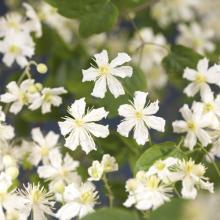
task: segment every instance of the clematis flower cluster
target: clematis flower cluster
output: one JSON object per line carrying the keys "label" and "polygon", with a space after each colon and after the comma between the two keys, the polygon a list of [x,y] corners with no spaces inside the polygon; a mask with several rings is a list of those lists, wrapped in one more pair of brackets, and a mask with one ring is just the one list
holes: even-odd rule
{"label": "clematis flower cluster", "polygon": [[207,190],[211,193],[213,193],[213,183],[210,183],[208,179],[204,176],[206,168],[201,164],[197,164],[191,159],[187,160],[169,157],[164,160],[159,160],[154,163],[147,171],[138,171],[135,178],[129,179],[126,183],[126,190],[129,194],[127,199],[124,203],[124,206],[129,207],[134,206],[139,210],[144,211],[151,210],[155,210],[166,202],[170,201],[170,198],[176,194],[176,189],[175,185],[180,182],[182,186],[181,191],[181,196],[186,199],[195,199],[197,195],[199,189]]}
{"label": "clematis flower cluster", "polygon": [[2,61],[10,68],[15,61],[22,69],[29,64],[28,59],[34,55],[35,48],[35,44],[32,35],[33,32],[37,38],[42,36],[42,30],[40,21],[35,11],[30,4],[24,3],[23,5],[26,11],[26,17],[17,12],[10,12],[4,17],[0,17],[0,53],[4,54]]}

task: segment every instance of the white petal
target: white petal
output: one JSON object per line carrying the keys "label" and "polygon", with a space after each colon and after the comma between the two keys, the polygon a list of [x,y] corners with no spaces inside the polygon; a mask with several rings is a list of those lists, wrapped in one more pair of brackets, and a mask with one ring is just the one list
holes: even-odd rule
{"label": "white petal", "polygon": [[81,130],[80,132],[77,128],[75,131],[70,133],[70,134],[66,139],[65,146],[72,150],[73,152],[77,147],[78,145],[79,147],[80,141],[80,136]]}
{"label": "white petal", "polygon": [[135,121],[131,119],[132,120],[127,120],[123,121],[119,124],[117,128],[117,132],[118,132],[123,136],[128,137],[129,135],[129,133],[135,125]]}
{"label": "white petal", "polygon": [[164,132],[165,128],[165,120],[163,118],[155,116],[145,116],[144,120],[148,127],[151,128],[152,128],[158,131]]}
{"label": "white petal", "polygon": [[86,104],[85,99],[86,98],[82,98],[80,99],[75,101],[68,110],[68,111],[75,119],[82,118],[85,113]]}
{"label": "white petal", "polygon": [[34,128],[34,130],[33,128],[31,132],[32,138],[33,140],[41,146],[47,147],[43,145],[45,145],[45,140],[43,135],[40,129],[41,128]]}
{"label": "white petal", "polygon": [[50,131],[46,136],[45,138],[46,142],[50,148],[55,146],[57,144],[59,137],[60,136],[52,131]]}
{"label": "white petal", "polygon": [[133,73],[133,71],[132,67],[128,66],[124,66],[120,67],[114,68],[111,70],[111,74],[115,76],[123,78],[127,77],[131,77]]}
{"label": "white petal", "polygon": [[150,105],[144,108],[144,114],[148,115],[152,115],[158,112],[159,109],[158,100],[157,101],[150,103]]}
{"label": "white petal", "polygon": [[207,72],[208,68],[208,64],[209,62],[207,58],[204,58],[200,60],[199,61],[197,65],[197,68],[200,73],[204,73]]}
{"label": "white petal", "polygon": [[107,81],[108,87],[110,91],[114,96],[116,98],[121,95],[124,95],[125,93],[122,85],[114,76],[108,75],[107,77]]}
{"label": "white petal", "polygon": [[214,93],[210,90],[208,90],[204,92],[201,92],[201,97],[202,101],[206,103],[210,103],[214,101]]}
{"label": "white petal", "polygon": [[103,50],[102,52],[95,55],[94,55],[97,65],[100,66],[108,64],[108,54],[106,50]]}
{"label": "white petal", "polygon": [[199,140],[203,146],[207,146],[210,142],[211,144],[211,139],[207,132],[204,130],[199,128],[196,133],[197,136]]}
{"label": "white petal", "polygon": [[111,61],[110,66],[114,68],[114,67],[119,66],[125,63],[125,62],[129,62],[131,59],[131,58],[128,54],[124,53],[118,53],[117,57]]}
{"label": "white petal", "polygon": [[93,89],[93,93],[92,91],[91,95],[99,98],[104,98],[106,91],[106,77],[100,77],[95,83],[95,85]]}
{"label": "white petal", "polygon": [[59,149],[57,148],[55,148],[49,152],[49,159],[53,167],[57,168],[57,169],[61,168],[62,164],[62,155]]}
{"label": "white petal", "polygon": [[197,139],[195,134],[191,132],[188,132],[184,140],[184,146],[189,148],[190,150],[194,150],[193,149],[197,142]]}
{"label": "white petal", "polygon": [[175,133],[185,133],[187,130],[187,123],[185,121],[179,120],[180,121],[175,121],[172,123],[173,129]]}
{"label": "white petal", "polygon": [[143,121],[139,121],[141,122],[137,122],[134,129],[134,138],[139,145],[144,145],[149,139],[148,137],[149,135],[147,127],[145,126]]}
{"label": "white petal", "polygon": [[96,150],[96,148],[95,143],[93,139],[89,133],[85,131],[81,131],[83,132],[80,132],[80,144],[84,152],[85,151],[87,155],[90,151],[95,150]]}
{"label": "white petal", "polygon": [[191,199],[195,199],[197,195],[197,191],[194,185],[194,183],[192,179],[188,177],[185,177],[182,182],[183,187],[181,191],[181,193],[183,197],[184,198]]}
{"label": "white petal", "polygon": [[108,126],[107,124],[106,126],[94,123],[87,123],[86,125],[86,129],[94,135],[94,136],[104,138],[108,136],[109,135],[109,131]]}
{"label": "white petal", "polygon": [[126,104],[122,105],[121,104],[119,108],[118,109],[118,113],[120,116],[127,117],[131,118],[134,117],[135,113],[135,110],[132,105]]}
{"label": "white petal", "polygon": [[21,110],[23,106],[20,102],[16,101],[17,102],[14,102],[11,106],[9,111],[12,113],[16,114],[21,111]]}
{"label": "white petal", "polygon": [[193,82],[194,83],[191,83],[185,88],[183,92],[187,95],[187,96],[192,97],[199,91],[200,87],[198,84]]}
{"label": "white petal", "polygon": [[83,120],[86,122],[94,121],[98,121],[102,120],[102,119],[107,117],[108,113],[109,112],[105,111],[104,107],[100,107],[102,108],[94,109],[93,109],[84,116]]}
{"label": "white petal", "polygon": [[39,166],[37,170],[37,172],[40,178],[50,178],[56,175],[57,171],[54,167],[47,165],[43,166]]}
{"label": "white petal", "polygon": [[205,95],[212,92],[210,86],[208,84],[204,83],[201,87],[200,93],[201,97],[207,96]]}
{"label": "white petal", "polygon": [[197,71],[196,71],[192,69],[187,67],[184,71],[183,78],[185,78],[191,81],[194,81],[196,77]]}
{"label": "white petal", "polygon": [[61,207],[58,211],[56,215],[56,217],[60,219],[61,220],[69,220],[73,218],[79,214],[80,209],[80,205],[76,203],[67,203],[67,204]]}
{"label": "white petal", "polygon": [[191,110],[190,110],[188,105],[186,104],[184,104],[182,108],[179,110],[181,113],[183,117],[186,121],[192,120],[192,114]]}
{"label": "white petal", "polygon": [[20,90],[16,82],[14,81],[10,82],[6,87],[9,91],[9,92],[15,95],[19,95],[18,94]]}
{"label": "white petal", "polygon": [[60,126],[61,133],[64,137],[65,136],[69,133],[74,129],[73,123],[73,119],[69,118],[68,117],[65,121],[59,122],[58,121],[59,128]]}
{"label": "white petal", "polygon": [[90,67],[90,68],[86,70],[82,70],[83,76],[82,82],[89,81],[95,81],[99,74],[98,73],[96,69],[92,67]]}
{"label": "white petal", "polygon": [[17,97],[10,93],[6,93],[0,96],[0,98],[1,102],[8,103],[13,102],[18,99],[17,98]]}
{"label": "white petal", "polygon": [[136,91],[134,95],[134,105],[137,110],[141,110],[145,108],[144,107],[146,102],[146,100],[148,93],[143,92],[139,91]]}

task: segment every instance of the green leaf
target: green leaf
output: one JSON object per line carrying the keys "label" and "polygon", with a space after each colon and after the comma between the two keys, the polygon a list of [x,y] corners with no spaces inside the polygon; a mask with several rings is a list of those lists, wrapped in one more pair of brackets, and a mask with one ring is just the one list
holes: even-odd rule
{"label": "green leaf", "polygon": [[102,8],[104,4],[105,4],[109,1],[107,0],[65,0],[45,0],[49,3],[54,7],[57,8],[59,13],[66,17],[73,18],[79,18],[84,16],[87,14],[93,13],[96,12]]}
{"label": "green leaf", "polygon": [[137,213],[129,211],[124,209],[114,208],[103,208],[98,210],[94,213],[90,214],[83,218],[81,219],[84,220],[104,220],[102,219],[109,220],[114,220],[112,219],[119,220],[139,220]]}
{"label": "green leaf", "polygon": [[118,15],[118,9],[110,2],[108,2],[101,8],[97,11],[95,11],[87,15],[83,16],[80,20],[80,34],[85,37],[87,37],[91,35],[91,34],[104,32],[109,30],[116,24]]}
{"label": "green leaf", "polygon": [[145,170],[146,172],[149,168],[149,167],[153,165],[157,160],[162,159],[162,160],[168,158],[166,157],[171,157],[184,158],[185,156],[182,150],[176,147],[176,144],[172,142],[164,142],[164,143],[153,145],[144,152],[137,161],[136,163],[135,170],[134,168],[135,173],[140,170]]}
{"label": "green leaf", "polygon": [[80,20],[80,28],[79,28],[81,36],[87,37],[93,34],[98,33],[104,32],[109,30],[116,24],[118,16],[118,10],[112,2],[108,0],[76,0],[78,1],[68,0],[63,1],[57,0],[47,0],[48,3],[57,8],[59,13],[66,17],[71,18],[76,18]]}
{"label": "green leaf", "polygon": [[201,55],[197,53],[193,50],[189,48],[179,45],[175,45],[171,47],[171,52],[163,59],[162,63],[168,74],[170,80],[181,84],[183,82],[182,77],[184,70],[186,67],[195,68],[198,62],[202,57]]}
{"label": "green leaf", "polygon": [[112,1],[118,8],[122,10],[127,9],[132,9],[132,8],[140,6],[145,4],[149,2],[149,0],[112,0]]}

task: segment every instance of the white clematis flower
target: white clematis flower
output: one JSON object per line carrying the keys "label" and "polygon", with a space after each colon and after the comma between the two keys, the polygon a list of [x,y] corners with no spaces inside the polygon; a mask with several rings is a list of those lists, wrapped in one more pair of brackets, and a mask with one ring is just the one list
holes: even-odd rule
{"label": "white clematis flower", "polygon": [[184,89],[184,93],[188,96],[192,97],[193,96],[198,92],[199,92],[199,90],[201,95],[207,93],[211,91],[209,84],[215,84],[219,86],[220,86],[220,75],[219,66],[217,65],[215,65],[209,68],[208,64],[209,62],[207,58],[206,58],[199,60],[199,61],[197,65],[197,70],[192,69],[187,67],[184,71],[183,78],[185,78],[192,82]]}
{"label": "white clematis flower", "polygon": [[29,104],[39,96],[39,94],[38,92],[34,93],[30,93],[29,88],[33,86],[34,84],[34,80],[28,79],[26,80],[25,80],[18,86],[16,82],[14,81],[10,82],[6,87],[8,90],[9,91],[2,95],[0,97],[1,102],[8,103],[12,103],[9,110],[12,113],[16,114],[21,111],[22,107]]}
{"label": "white clematis flower", "polygon": [[82,184],[79,186],[74,185],[76,184],[71,184],[65,188],[64,197],[66,204],[63,205],[58,211],[56,215],[56,217],[60,219],[61,220],[69,220],[77,216],[79,216],[79,218],[81,218],[90,213],[94,211],[94,207],[96,203],[97,197],[97,192],[95,191],[95,187],[91,182],[87,182]]}
{"label": "white clematis flower", "polygon": [[206,168],[201,164],[195,164],[195,162],[190,159],[189,161],[181,160],[177,165],[177,172],[173,174],[173,180],[178,181],[182,181],[182,188],[181,193],[183,197],[184,198],[191,199],[195,199],[197,195],[197,189],[199,188],[207,190],[211,193],[215,192],[214,191],[214,185],[208,181],[208,178],[204,177],[205,172]]}
{"label": "white clematis flower", "polygon": [[65,146],[71,149],[71,150],[75,150],[80,144],[82,148],[87,154],[92,150],[96,150],[96,146],[92,136],[104,138],[108,136],[109,132],[108,125],[105,126],[100,124],[94,123],[104,118],[106,118],[108,114],[103,107],[101,108],[89,110],[86,114],[86,106],[85,97],[75,101],[68,110],[70,117],[66,117],[64,122],[59,122],[59,126],[61,130],[62,135],[66,137]]}
{"label": "white clematis flower", "polygon": [[97,181],[101,180],[102,176],[103,176],[104,170],[102,165],[99,161],[95,160],[97,161],[93,161],[92,166],[88,168],[88,173],[90,177],[87,179],[90,181]]}
{"label": "white clematis flower", "polygon": [[35,144],[33,147],[32,152],[31,150],[30,159],[31,163],[35,165],[36,167],[42,160],[43,164],[47,164],[49,161],[49,153],[54,150],[57,146],[59,138],[59,135],[54,133],[55,132],[51,131],[46,135],[44,136],[41,131],[40,128],[35,128],[31,130],[32,139],[34,140]]}
{"label": "white clematis flower", "polygon": [[59,87],[57,88],[45,88],[41,91],[42,95],[37,98],[38,99],[33,100],[32,104],[28,107],[30,108],[28,109],[35,110],[41,107],[41,110],[43,114],[50,112],[51,112],[51,106],[55,106],[57,107],[61,105],[62,103],[62,99],[60,96],[60,95],[68,93],[67,92],[63,87]]}
{"label": "white clematis flower", "polygon": [[126,117],[125,118],[118,126],[117,131],[122,135],[126,137],[128,137],[130,131],[134,128],[134,138],[139,145],[144,145],[149,139],[149,137],[148,128],[152,128],[161,132],[164,132],[165,122],[164,118],[153,116],[153,115],[158,112],[159,108],[158,103],[158,101],[153,102],[146,106],[146,100],[148,93],[137,91],[136,91],[134,96],[134,100],[130,105],[128,104],[121,105],[118,110],[120,116]]}
{"label": "white clematis flower", "polygon": [[184,119],[185,120],[174,121],[172,125],[173,125],[173,129],[175,133],[187,133],[187,134],[184,141],[184,146],[190,149],[192,151],[197,142],[197,138],[200,141],[203,146],[207,146],[211,142],[211,138],[207,131],[204,129],[210,126],[210,116],[206,114],[203,114],[203,108],[200,104],[196,103],[195,102],[192,108],[192,112],[189,108],[188,105],[185,104],[180,110],[181,113]]}
{"label": "white clematis flower", "polygon": [[80,178],[75,171],[79,165],[79,161],[75,161],[68,155],[70,154],[66,154],[64,158],[62,158],[62,155],[58,149],[53,149],[49,154],[49,163],[45,165],[39,166],[37,171],[39,175],[40,178],[43,178],[51,181],[50,184],[50,188],[51,190],[56,192],[56,191],[60,192],[63,188],[63,191],[65,186],[73,182],[78,182],[81,180]]}
{"label": "white clematis flower", "polygon": [[93,96],[101,98],[104,98],[107,90],[107,85],[112,95],[116,98],[121,95],[124,95],[125,93],[121,83],[118,81],[117,77],[123,78],[127,77],[131,77],[133,72],[132,67],[128,66],[120,66],[123,64],[130,61],[131,59],[129,55],[125,53],[118,53],[118,56],[109,63],[109,60],[108,55],[106,50],[103,50],[101,53],[94,55],[95,59],[94,59],[97,65],[97,67],[91,67],[87,70],[83,70],[83,82],[88,81],[95,81],[95,86],[92,93]]}
{"label": "white clematis flower", "polygon": [[14,62],[16,61],[18,65],[22,68],[23,68],[28,65],[28,58],[31,58],[34,54],[35,46],[33,41],[29,34],[29,33],[22,32],[16,34],[15,38],[14,35],[10,35],[6,37],[1,41],[0,42],[0,52],[3,53],[3,62],[9,67],[11,67]]}
{"label": "white clematis flower", "polygon": [[118,163],[116,161],[115,157],[108,155],[110,154],[107,154],[103,155],[103,157],[101,163],[103,167],[105,173],[117,171],[118,169]]}

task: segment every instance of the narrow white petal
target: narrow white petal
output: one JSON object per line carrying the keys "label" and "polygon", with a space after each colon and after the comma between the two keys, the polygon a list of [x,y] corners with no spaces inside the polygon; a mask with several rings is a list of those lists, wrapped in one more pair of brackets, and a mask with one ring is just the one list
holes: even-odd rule
{"label": "narrow white petal", "polygon": [[208,133],[204,130],[199,128],[196,133],[197,136],[199,140],[203,146],[207,146],[210,142],[211,144],[211,139]]}
{"label": "narrow white petal", "polygon": [[92,67],[90,67],[90,68],[86,70],[82,70],[83,76],[82,82],[83,80],[83,82],[88,81],[95,81],[99,74],[98,73],[96,69]]}
{"label": "narrow white petal", "polygon": [[120,116],[127,117],[131,118],[134,117],[135,113],[135,110],[132,105],[126,104],[122,105],[120,105],[118,109],[118,113]]}
{"label": "narrow white petal", "polygon": [[106,90],[106,77],[100,77],[95,83],[95,85],[93,89],[93,92],[91,94],[92,96],[100,98],[104,98],[107,88]]}
{"label": "narrow white petal", "polygon": [[208,66],[209,62],[207,58],[204,58],[200,60],[199,61],[197,65],[197,68],[200,73],[204,73],[207,72],[208,68]]}
{"label": "narrow white petal", "polygon": [[139,145],[144,145],[149,139],[148,137],[149,135],[147,127],[145,126],[143,121],[140,121],[136,123],[134,130],[134,138]]}
{"label": "narrow white petal", "polygon": [[156,130],[162,132],[164,132],[165,128],[165,120],[163,118],[155,116],[145,116],[144,120],[148,127]]}
{"label": "narrow white petal", "polygon": [[94,109],[93,109],[84,116],[83,120],[86,122],[94,121],[98,121],[102,120],[102,119],[107,117],[108,113],[109,112],[105,111],[104,107],[100,107],[102,108]]}
{"label": "narrow white petal", "polygon": [[133,71],[132,67],[128,66],[123,66],[115,68],[114,67],[111,71],[111,74],[117,77],[125,78],[126,77],[131,77],[133,73]]}
{"label": "narrow white petal", "polygon": [[67,138],[66,139],[65,146],[67,147],[73,151],[80,145],[80,140],[81,130],[80,132],[77,128],[75,131],[71,132]]}
{"label": "narrow white petal", "polygon": [[189,148],[190,150],[194,150],[193,149],[197,142],[197,139],[195,134],[191,132],[188,132],[184,140],[184,146]]}
{"label": "narrow white petal", "polygon": [[104,138],[108,136],[109,134],[108,124],[107,126],[106,126],[94,123],[87,123],[86,125],[86,129],[94,135],[94,136]]}
{"label": "narrow white petal", "polygon": [[125,63],[130,61],[131,59],[131,58],[128,54],[124,53],[118,53],[117,57],[111,61],[110,66],[114,68],[114,67],[119,66]]}
{"label": "narrow white petal", "polygon": [[80,99],[75,101],[68,110],[69,112],[75,119],[82,118],[85,113],[86,104],[85,99],[86,98],[82,98]]}
{"label": "narrow white petal", "polygon": [[181,110],[179,110],[182,115],[183,118],[187,121],[192,120],[192,114],[191,110],[190,110],[188,105],[186,104],[184,104],[182,108],[179,109]]}
{"label": "narrow white petal", "polygon": [[94,55],[97,65],[100,66],[108,64],[108,54],[106,50],[103,50],[102,52],[95,55]]}
{"label": "narrow white petal", "polygon": [[84,150],[87,155],[90,151],[95,150],[96,150],[96,146],[94,141],[90,134],[88,132],[84,131],[80,132],[80,144],[82,148],[83,152]]}
{"label": "narrow white petal", "polygon": [[134,105],[137,110],[141,110],[145,108],[144,107],[146,102],[146,100],[148,93],[139,91],[136,91],[134,95]]}
{"label": "narrow white petal", "polygon": [[126,120],[124,121],[123,121],[119,124],[117,128],[117,132],[118,132],[123,136],[128,137],[129,135],[129,133],[135,125],[135,121],[133,120]]}
{"label": "narrow white petal", "polygon": [[179,120],[180,121],[175,121],[172,123],[173,129],[174,132],[177,133],[185,133],[187,130],[187,123],[185,121]]}
{"label": "narrow white petal", "polygon": [[157,99],[157,101],[150,103],[150,105],[144,108],[144,114],[147,115],[152,115],[158,112],[159,108],[159,104],[158,106],[159,101]]}
{"label": "narrow white petal", "polygon": [[183,92],[188,96],[191,97],[195,96],[195,94],[199,91],[200,87],[199,85],[193,82],[194,83],[191,83],[185,88]]}
{"label": "narrow white petal", "polygon": [[122,85],[114,76],[108,75],[107,77],[107,81],[108,87],[110,91],[114,96],[116,98],[121,95],[124,95],[125,93]]}
{"label": "narrow white petal", "polygon": [[183,78],[185,78],[191,81],[194,81],[196,77],[197,71],[196,71],[192,69],[187,67],[184,71]]}
{"label": "narrow white petal", "polygon": [[58,121],[59,128],[60,126],[61,133],[64,137],[65,136],[69,133],[74,129],[73,119],[69,118],[68,117],[65,121],[59,122]]}

